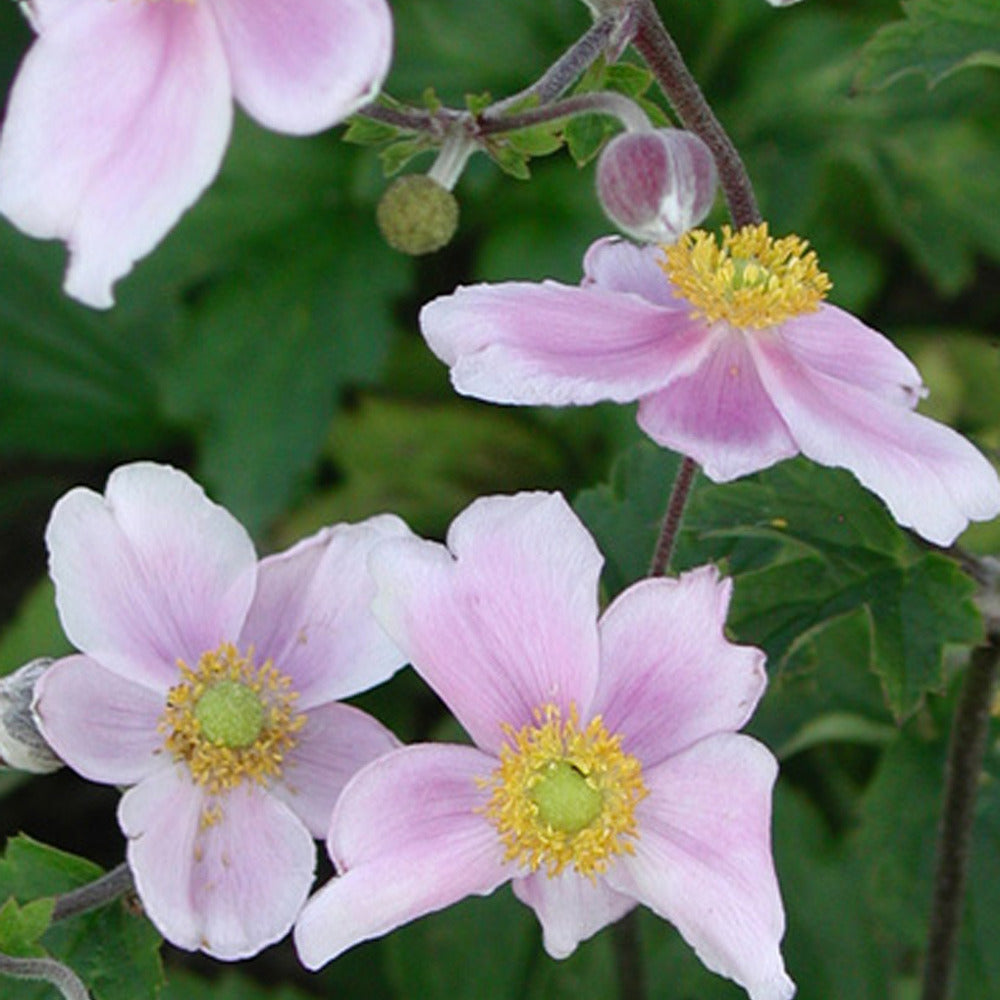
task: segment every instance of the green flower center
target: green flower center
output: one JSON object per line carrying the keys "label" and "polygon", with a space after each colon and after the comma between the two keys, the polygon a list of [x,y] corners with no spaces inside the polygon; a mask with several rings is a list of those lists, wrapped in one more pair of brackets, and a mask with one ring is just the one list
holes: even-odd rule
{"label": "green flower center", "polygon": [[201,733],[206,740],[217,745],[237,749],[247,747],[254,743],[264,727],[265,719],[265,708],[256,692],[240,681],[224,679],[207,688],[198,700],[194,708],[194,716],[199,724]]}
{"label": "green flower center", "polygon": [[539,775],[539,781],[528,791],[528,797],[538,806],[538,816],[541,822],[568,835],[587,828],[602,812],[604,801],[601,792],[590,783],[577,767],[565,760],[554,760],[545,765]]}

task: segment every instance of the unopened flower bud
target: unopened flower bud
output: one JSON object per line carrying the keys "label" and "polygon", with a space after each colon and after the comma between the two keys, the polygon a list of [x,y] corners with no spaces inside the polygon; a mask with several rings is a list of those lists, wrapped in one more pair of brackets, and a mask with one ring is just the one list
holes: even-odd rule
{"label": "unopened flower bud", "polygon": [[58,769],[64,764],[53,752],[39,731],[32,712],[32,704],[35,684],[51,663],[51,659],[42,658],[32,661],[13,673],[0,679],[0,765],[33,773],[48,773]]}
{"label": "unopened flower bud", "polygon": [[398,178],[385,192],[378,206],[376,216],[379,228],[389,245],[401,252],[415,256],[433,252],[448,244],[457,230],[459,213],[458,202],[452,193],[431,177],[420,174],[410,174]]}
{"label": "unopened flower bud", "polygon": [[692,133],[678,129],[661,129],[656,131],[628,132],[616,136],[604,149],[598,163],[596,176],[598,196],[608,217],[627,234],[643,242],[656,243],[673,243],[685,232],[700,223],[708,213],[714,201],[718,180],[714,159],[705,143]]}

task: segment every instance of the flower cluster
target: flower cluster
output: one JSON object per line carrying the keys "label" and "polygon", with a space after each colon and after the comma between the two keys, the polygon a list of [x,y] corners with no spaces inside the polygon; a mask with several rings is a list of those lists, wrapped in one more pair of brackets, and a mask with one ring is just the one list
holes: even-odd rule
{"label": "flower cluster", "polygon": [[[446,545],[420,540],[392,515],[327,529],[287,551],[258,561],[246,532],[181,472],[142,462],[113,472],[103,496],[79,487],[58,501],[46,532],[57,603],[65,631],[81,652],[53,663],[36,686],[34,709],[40,729],[59,756],[89,779],[127,787],[118,812],[138,893],[152,921],[172,943],[227,959],[244,957],[284,935],[297,919],[296,940],[304,964],[315,969],[350,946],[471,894],[485,894],[507,881],[542,922],[546,950],[557,959],[641,902],[676,925],[708,967],[743,984],[755,1000],[787,1000],[794,991],[778,952],[785,921],[770,853],[770,798],[777,762],[761,744],[739,733],[766,687],[763,653],[730,643],[722,634],[731,587],[709,566],[676,579],[650,579],[630,587],[598,618],[599,551],[559,494],[481,498],[454,521]],[[475,747],[427,744],[404,747],[376,719],[336,701],[386,679],[408,659],[475,740]],[[325,836],[339,875],[306,904],[316,862],[312,838]]]}
{"label": "flower cluster", "polygon": [[[505,884],[539,918],[545,950],[557,960],[640,904],[674,925],[709,969],[737,982],[753,1000],[790,1000],[796,991],[780,952],[786,922],[771,850],[771,802],[778,762],[763,744],[741,732],[766,691],[765,653],[729,640],[725,628],[732,587],[713,566],[637,581],[600,608],[601,553],[560,493],[481,497],[454,519],[444,544],[419,538],[391,513],[326,528],[285,551],[259,559],[247,531],[180,470],[139,462],[112,472],[103,494],[74,488],[54,506],[46,536],[60,622],[78,653],[42,662],[0,690],[0,751],[40,772],[65,763],[87,779],[124,788],[117,814],[137,892],[151,921],[174,945],[234,961],[292,933],[303,965],[315,970],[350,948],[471,895],[487,895]],[[686,455],[717,483],[737,479],[796,455],[850,470],[903,524],[934,544],[949,546],[968,523],[1000,514],[1000,478],[969,440],[915,411],[926,390],[914,365],[885,337],[825,300],[832,284],[804,239],[772,236],[765,223],[711,233],[695,228],[712,208],[720,173],[709,145],[686,131],[648,128],[614,138],[600,157],[596,188],[608,215],[639,244],[608,236],[586,251],[581,284],[511,282],[460,288],[423,306],[419,326],[459,392],[499,403],[559,406],[638,401],[638,424],[655,442]],[[0,211],[29,234],[68,242],[67,293],[94,306],[111,306],[113,284],[168,231],[219,170],[236,102],[263,126],[299,135],[329,127],[373,98],[388,71],[392,28],[386,0],[283,0],[110,3],[104,0],[26,0],[36,40],[21,66],[0,138]],[[408,662],[464,728],[472,743],[403,745],[380,721],[342,701],[384,682]],[[441,244],[426,235],[428,178],[406,179],[383,205],[381,223],[394,244],[419,253]],[[313,894],[317,839],[324,839],[337,874]],[[438,203],[442,233],[458,224],[455,199]],[[584,0],[596,14],[622,9],[619,0]],[[130,58],[104,62],[109,45]]]}

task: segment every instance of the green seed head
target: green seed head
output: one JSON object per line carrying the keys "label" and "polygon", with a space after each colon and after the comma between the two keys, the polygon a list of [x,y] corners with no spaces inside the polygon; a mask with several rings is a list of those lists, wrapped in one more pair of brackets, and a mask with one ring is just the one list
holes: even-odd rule
{"label": "green seed head", "polygon": [[430,177],[422,174],[409,174],[396,179],[385,192],[377,208],[376,217],[379,228],[387,242],[396,250],[411,255],[422,255],[436,251],[449,243],[457,230],[459,213],[458,203],[452,193]]}
{"label": "green seed head", "polygon": [[264,723],[264,707],[258,695],[248,685],[232,680],[220,680],[207,689],[200,697],[194,710],[194,715],[199,724],[202,737],[215,744],[235,749],[250,746],[260,734]]}
{"label": "green seed head", "polygon": [[590,784],[582,773],[568,761],[560,760],[548,763],[529,793],[531,799],[537,805],[539,818],[546,824],[564,833],[572,834],[587,828],[601,813],[604,805],[602,793]]}

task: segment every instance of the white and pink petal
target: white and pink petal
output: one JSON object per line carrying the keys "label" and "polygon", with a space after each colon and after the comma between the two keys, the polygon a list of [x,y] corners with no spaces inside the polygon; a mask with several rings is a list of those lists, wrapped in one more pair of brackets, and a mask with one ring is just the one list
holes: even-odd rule
{"label": "white and pink petal", "polygon": [[297,707],[303,709],[362,692],[385,680],[406,662],[403,656],[375,620],[369,609],[376,589],[368,569],[368,557],[374,546],[385,539],[411,537],[409,529],[397,516],[380,515],[354,525],[342,524],[323,530],[285,552],[263,559],[259,566],[256,592],[240,637],[241,648],[253,646],[257,660],[271,659],[280,672],[289,676],[299,696]]}
{"label": "white and pink petal", "polygon": [[73,489],[55,504],[45,536],[61,622],[69,640],[111,672],[163,693],[178,680],[177,660],[181,659],[194,668],[201,654],[237,637],[253,595],[256,576],[256,558],[250,537],[228,512],[210,501],[189,477],[173,468],[143,462],[120,467],[110,475],[104,497],[86,488]]}
{"label": "white and pink petal", "polygon": [[339,873],[307,902],[296,924],[294,937],[299,956],[305,967],[315,970],[351,947],[474,894],[487,895],[511,877],[510,866],[502,863],[503,849],[496,831],[481,813],[487,797],[480,783],[496,765],[496,760],[470,747],[417,745],[395,751],[364,768],[346,788],[335,809],[329,839],[330,853]]}
{"label": "white and pink petal", "polygon": [[105,669],[87,656],[73,655],[54,662],[36,683],[33,710],[46,741],[69,766],[89,780],[109,784],[128,785],[135,784],[171,762],[163,747],[164,737],[157,729],[165,707],[164,697],[148,687],[131,682]]}
{"label": "white and pink petal", "polygon": [[859,481],[884,501],[895,519],[937,545],[950,545],[971,520],[989,520],[1000,514],[1000,478],[985,457],[968,441],[952,429],[864,389],[803,365],[777,338],[756,341],[753,348],[761,378],[803,454],[821,464],[849,469]]}
{"label": "white and pink petal", "polygon": [[315,838],[322,839],[327,836],[334,806],[345,786],[362,767],[400,746],[395,736],[374,718],[352,706],[334,703],[315,707],[307,713],[305,725],[296,734],[296,743],[283,760],[281,780],[271,786],[271,793],[286,803]]}
{"label": "white and pink petal", "polygon": [[[307,830],[289,809],[259,786],[245,783],[218,799],[209,800],[182,766],[156,774],[127,792],[119,805],[119,822],[129,840],[127,856],[143,906],[153,923],[172,944],[190,950],[201,950],[222,960],[247,958],[286,935],[307,896],[315,868],[315,845]],[[222,810],[211,823],[206,821],[205,807],[211,804]]]}
{"label": "white and pink petal", "polygon": [[608,925],[615,922],[636,906],[636,900],[621,894],[608,886],[602,878],[590,879],[570,869],[551,879],[543,870],[513,879],[512,887],[517,898],[533,909],[542,926],[544,947],[547,953],[555,959],[564,959],[573,953],[578,945]]}
{"label": "white and pink petal", "polygon": [[372,609],[415,668],[445,702],[480,747],[497,753],[504,739],[503,727],[532,724],[537,710],[552,703],[566,713],[571,702],[584,710],[595,689],[598,665],[597,588],[602,559],[592,538],[559,494],[527,493],[514,496],[479,498],[456,518],[448,532],[447,547],[417,540],[383,542],[372,554],[371,567],[379,589]]}
{"label": "white and pink petal", "polygon": [[638,425],[657,443],[695,459],[708,477],[717,482],[726,482],[767,467],[798,452],[798,447],[760,380],[743,333],[719,322],[705,335],[712,347],[696,371],[673,379],[662,388],[642,398],[638,412]]}
{"label": "white and pink petal", "polygon": [[249,114],[266,127],[285,133],[304,134],[321,131],[343,120],[376,95],[388,71],[392,53],[392,18],[386,0],[253,0],[210,0],[209,7],[217,22],[228,59],[236,99]]}
{"label": "white and pink petal", "polygon": [[601,617],[601,676],[591,711],[601,715],[609,732],[622,734],[622,747],[649,768],[709,734],[737,730],[749,719],[766,686],[765,655],[758,649],[729,643],[723,632],[732,587],[731,580],[720,580],[714,567],[702,567],[674,579],[657,578],[641,581],[620,594]]}
{"label": "white and pink petal", "polygon": [[630,402],[697,367],[707,347],[703,327],[681,311],[662,308],[635,295],[605,290],[597,286],[576,287],[547,282],[470,286],[430,302],[420,312],[421,329],[430,347],[451,369],[452,382],[458,392],[499,403],[555,405],[586,404],[602,401]]}
{"label": "white and pink petal", "polygon": [[722,734],[708,737],[643,774],[649,793],[636,810],[640,835],[634,840],[635,855],[622,855],[605,875],[610,886],[623,894],[632,896],[675,925],[708,969],[738,982],[753,1000],[790,1000],[796,989],[784,969],[779,947],[784,931],[784,913],[771,855],[770,838],[771,794],[778,764],[764,746],[741,734]]}
{"label": "white and pink petal", "polygon": [[[232,114],[229,70],[215,24],[205,4],[81,2],[40,8],[37,20],[42,33],[24,59],[12,91],[0,143],[0,211],[31,236],[66,240],[71,256],[64,287],[69,295],[98,308],[112,305],[112,285],[155,246],[216,175],[229,135]],[[107,59],[108,51],[127,54],[127,58]]]}

